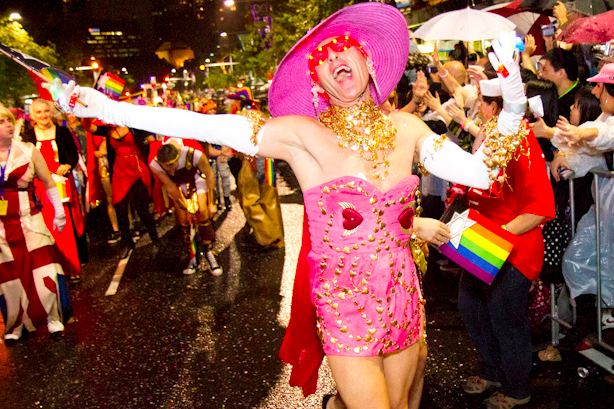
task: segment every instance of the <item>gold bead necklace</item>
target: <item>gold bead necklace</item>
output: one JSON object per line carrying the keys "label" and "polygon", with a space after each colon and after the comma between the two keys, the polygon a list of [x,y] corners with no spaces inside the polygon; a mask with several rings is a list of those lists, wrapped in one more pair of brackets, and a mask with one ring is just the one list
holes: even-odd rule
{"label": "gold bead necklace", "polygon": [[[522,121],[516,133],[512,135],[503,135],[498,132],[497,128],[498,116],[494,116],[487,123],[483,125],[482,132],[485,136],[483,152],[485,156],[483,160],[489,170],[490,184],[497,182],[502,183],[506,180],[507,176],[506,170],[509,163],[512,159],[518,160],[523,155],[529,157],[530,154],[528,142],[526,148],[523,144],[529,133],[526,123]],[[498,168],[504,171],[499,176],[493,175],[493,170]]]}
{"label": "gold bead necklace", "polygon": [[[325,111],[319,114],[318,121],[335,133],[340,147],[350,149],[366,160],[373,162],[372,177],[383,181],[388,174],[389,163],[387,159],[388,151],[396,149],[394,143],[396,135],[396,131],[389,117],[383,115],[371,98],[351,107],[341,107],[331,106]],[[383,171],[378,170],[378,166],[384,166]]]}

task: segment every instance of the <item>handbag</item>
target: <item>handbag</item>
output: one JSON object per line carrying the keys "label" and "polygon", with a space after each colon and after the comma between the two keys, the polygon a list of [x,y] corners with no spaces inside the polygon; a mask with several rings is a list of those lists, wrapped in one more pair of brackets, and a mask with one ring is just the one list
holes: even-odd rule
{"label": "handbag", "polygon": [[463,198],[458,196],[444,213],[440,220],[449,226],[452,238],[449,242],[440,246],[439,251],[460,266],[486,283],[490,285],[503,265],[519,237],[511,233],[467,205]]}

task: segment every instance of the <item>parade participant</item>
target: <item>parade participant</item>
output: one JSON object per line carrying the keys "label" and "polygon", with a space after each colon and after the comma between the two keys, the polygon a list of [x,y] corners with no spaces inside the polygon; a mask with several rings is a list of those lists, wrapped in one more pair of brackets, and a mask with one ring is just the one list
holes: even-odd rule
{"label": "parade participant", "polygon": [[[270,185],[266,183],[265,170],[267,160],[261,156],[254,157],[243,155],[242,164],[236,179],[239,203],[244,213],[247,223],[251,229],[251,236],[254,242],[246,241],[241,244],[248,246],[252,245],[258,250],[270,250],[285,247],[282,215],[278,194],[274,182],[270,180]],[[236,100],[239,107],[239,112],[244,113],[249,112],[260,113],[258,105],[261,101],[253,99],[251,88],[243,88],[240,93],[228,97]],[[274,173],[274,161],[269,161],[269,176]]]}
{"label": "parade participant", "polygon": [[[216,145],[214,146],[210,146],[209,155],[211,157],[211,166],[215,179],[218,196],[218,211],[223,209],[221,200],[219,200],[221,194],[224,198],[224,206],[227,211],[231,211],[232,205],[230,200],[231,186],[231,182],[230,178],[231,174],[228,163],[229,159],[233,157],[232,149],[224,146]],[[199,108],[199,112],[204,114],[213,115],[217,114],[217,105],[213,100],[209,100]]]}
{"label": "parade participant", "polygon": [[[533,133],[525,127],[524,136],[521,131],[516,136],[514,144],[517,148],[509,151],[510,160],[504,174],[487,190],[472,188],[467,195],[468,206],[520,238],[490,286],[466,270],[461,273],[458,303],[459,311],[478,354],[480,365],[480,375],[471,377],[462,385],[466,393],[479,394],[494,386],[502,389],[484,401],[488,409],[508,409],[530,401],[531,339],[529,321],[526,315],[529,291],[533,280],[539,279],[544,256],[544,242],[540,224],[555,215],[554,197],[547,173],[543,153]],[[505,98],[499,85],[499,79],[479,81],[482,98],[482,113],[487,120],[475,144],[490,144],[489,149],[498,149],[487,142],[483,142],[501,117],[501,111]]]}
{"label": "parade participant", "polygon": [[[109,164],[106,137],[101,135],[93,135],[87,131],[87,152],[88,156],[87,161],[87,177],[88,183],[87,196],[87,201],[90,208],[94,208],[98,206],[102,200],[106,200],[107,212],[112,230],[106,243],[112,244],[118,242],[121,238],[117,216],[113,201],[111,180],[111,176],[109,170]],[[82,125],[89,130],[91,126],[91,119],[85,118]]]}
{"label": "parade participant", "polygon": [[[35,180],[36,192],[43,205],[42,213],[48,228],[53,236],[60,254],[60,260],[64,273],[73,279],[77,279],[81,276],[82,268],[81,264],[87,261],[87,244],[84,233],[83,217],[78,202],[78,196],[71,170],[78,165],[78,149],[68,128],[55,125],[51,117],[51,107],[48,101],[41,99],[36,99],[31,103],[30,112],[31,117],[35,127],[25,130],[23,140],[34,144],[41,153],[50,172],[55,175],[56,183],[61,183],[63,187],[62,192],[64,196],[62,201],[67,215],[67,228],[62,232],[53,229],[53,222],[54,214],[50,206],[44,206],[49,203],[46,193],[46,189]],[[78,245],[76,241],[83,242]]]}
{"label": "parade participant", "polygon": [[21,337],[24,326],[28,331],[34,331],[46,325],[50,334],[61,335],[64,328],[63,322],[70,318],[70,307],[64,274],[59,262],[52,235],[47,228],[42,214],[37,207],[35,197],[33,179],[38,177],[45,189],[53,213],[52,228],[60,232],[66,227],[66,217],[60,194],[41,154],[32,144],[14,139],[15,118],[8,109],[0,106],[0,225],[0,308],[5,327],[4,340],[7,345],[16,342]]}
{"label": "parade participant", "polygon": [[[208,209],[208,203],[212,202],[207,196],[211,196],[215,187],[212,170],[204,153],[192,147],[184,146],[179,140],[169,139],[158,149],[155,159],[150,162],[150,168],[163,184],[174,203],[176,222],[180,229],[182,240],[189,255],[192,241],[190,226],[196,217],[198,224],[198,229],[205,247],[205,256],[210,266],[211,275],[218,276],[222,274],[222,269],[219,265],[212,250],[212,245],[215,240],[215,230]],[[188,265],[182,272],[187,275],[195,274],[197,265],[197,257],[191,256]]]}
{"label": "parade participant", "polygon": [[[269,105],[273,118],[266,122],[249,111],[244,115],[199,115],[187,111],[137,106],[110,101],[94,90],[70,84],[54,91],[62,108],[83,116],[96,116],[108,123],[117,123],[177,137],[192,138],[225,145],[251,156],[255,155],[286,160],[291,166],[303,192],[311,239],[308,283],[297,290],[309,289],[308,304],[295,303],[281,356],[295,363],[291,383],[299,382],[309,394],[314,391],[322,352],[326,353],[339,394],[326,400],[327,408],[407,408],[411,389],[412,408],[419,403],[422,378],[415,375],[422,344],[423,311],[417,274],[407,243],[413,228],[422,238],[441,245],[449,240],[449,229],[439,221],[427,224],[413,218],[414,194],[419,178],[411,172],[415,152],[426,170],[448,180],[486,189],[503,164],[485,157],[483,149],[471,155],[439,135],[435,135],[417,117],[400,111],[384,117],[377,107],[387,98],[403,73],[409,48],[408,30],[404,17],[395,7],[376,2],[354,4],[335,13],[306,34],[284,57],[277,69],[269,91]],[[514,61],[513,40],[492,41],[501,62],[490,56],[501,73],[506,109],[501,113],[493,139],[517,133],[526,104],[518,66]],[[299,312],[313,324],[294,317]],[[303,275],[294,280],[303,283]]]}
{"label": "parade participant", "polygon": [[152,252],[155,256],[159,249],[159,238],[154,220],[149,211],[149,204],[151,188],[151,175],[143,160],[143,156],[136,144],[136,140],[131,131],[128,127],[107,125],[98,122],[99,126],[93,123],[86,124],[90,126],[86,130],[92,134],[106,137],[107,148],[113,148],[115,155],[114,161],[110,165],[112,196],[112,201],[116,211],[119,228],[124,248],[120,258],[127,258],[135,246],[131,233],[129,215],[129,206],[133,206],[143,223],[147,229],[153,245]]}

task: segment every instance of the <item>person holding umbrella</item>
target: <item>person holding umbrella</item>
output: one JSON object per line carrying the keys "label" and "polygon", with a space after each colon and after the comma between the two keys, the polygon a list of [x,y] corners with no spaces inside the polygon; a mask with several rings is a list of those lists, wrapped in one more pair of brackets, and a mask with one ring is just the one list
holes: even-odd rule
{"label": "person holding umbrella", "polygon": [[[418,177],[412,174],[412,158],[418,157],[424,169],[448,180],[487,189],[502,164],[492,160],[481,150],[474,155],[464,152],[446,138],[432,133],[418,118],[401,111],[385,116],[378,110],[402,76],[410,43],[405,19],[395,7],[371,1],[346,7],[321,22],[294,45],[279,65],[269,91],[269,105],[273,118],[266,122],[256,114],[205,116],[187,111],[145,107],[113,102],[91,89],[70,84],[57,92],[60,105],[80,116],[99,116],[104,122],[128,125],[175,137],[194,138],[228,146],[248,154],[287,160],[295,173],[304,195],[310,240],[308,285],[300,288],[309,292],[306,305],[293,305],[293,315],[298,307],[307,321],[291,319],[281,355],[296,364],[291,379],[312,394],[322,353],[326,354],[339,394],[325,401],[326,408],[408,408],[418,406],[421,393],[422,377],[417,371],[423,336],[424,313],[418,276],[407,243],[413,231],[426,240],[439,246],[450,239],[448,227],[433,219],[413,218]],[[498,58],[491,56],[499,70],[506,104],[492,137],[517,134],[526,102],[512,43],[505,40],[495,42]],[[295,336],[295,330],[310,332],[307,337]],[[70,103],[78,98],[88,106]],[[308,321],[310,310],[315,319]]]}

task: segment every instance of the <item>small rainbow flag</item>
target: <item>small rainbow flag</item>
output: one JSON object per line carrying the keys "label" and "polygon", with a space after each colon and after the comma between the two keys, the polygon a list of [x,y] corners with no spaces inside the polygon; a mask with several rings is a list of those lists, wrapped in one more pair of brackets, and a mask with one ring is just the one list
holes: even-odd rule
{"label": "small rainbow flag", "polygon": [[190,255],[190,259],[195,258],[197,254],[196,239],[196,230],[192,224],[190,234],[191,238],[190,243],[190,247],[189,251]]}
{"label": "small rainbow flag", "polygon": [[274,159],[266,158],[265,159],[265,183],[270,186],[275,187],[276,185],[276,177],[275,164]]}
{"label": "small rainbow flag", "polygon": [[52,173],[52,177],[57,187],[60,194],[61,201],[64,203],[70,202],[69,189],[67,185],[67,183],[68,179],[62,176]]}
{"label": "small rainbow flag", "polygon": [[442,218],[442,221],[448,217],[447,225],[451,228],[452,239],[447,243],[439,247],[439,251],[460,266],[485,282],[490,285],[509,255],[518,239],[518,237],[480,214],[476,210],[467,208],[461,211],[457,208],[450,212],[451,205]]}
{"label": "small rainbow flag", "polygon": [[125,81],[119,77],[111,73],[107,72],[100,77],[97,84],[99,89],[108,96],[112,98],[117,99],[120,97],[124,87]]}

